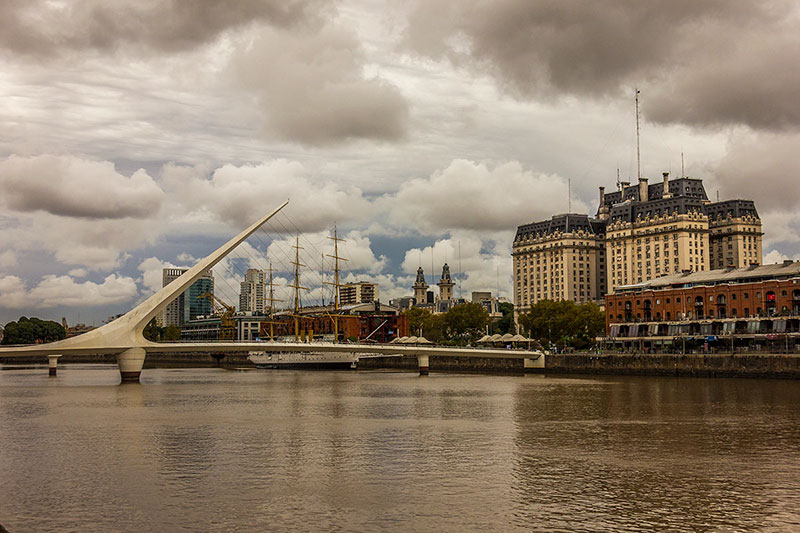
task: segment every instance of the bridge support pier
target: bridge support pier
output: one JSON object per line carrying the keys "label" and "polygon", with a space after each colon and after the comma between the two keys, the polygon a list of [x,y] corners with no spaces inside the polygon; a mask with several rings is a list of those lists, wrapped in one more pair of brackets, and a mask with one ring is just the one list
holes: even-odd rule
{"label": "bridge support pier", "polygon": [[533,371],[537,369],[545,369],[545,355],[541,354],[538,358],[524,358],[524,372],[529,372]]}
{"label": "bridge support pier", "polygon": [[48,355],[48,364],[49,376],[53,377],[57,376],[57,366],[58,358],[62,356],[58,354]]}
{"label": "bridge support pier", "polygon": [[116,355],[116,357],[120,372],[122,382],[139,382],[140,375],[142,370],[146,354],[145,348],[130,348]]}
{"label": "bridge support pier", "polygon": [[418,364],[419,368],[419,375],[429,375],[429,355],[417,355]]}

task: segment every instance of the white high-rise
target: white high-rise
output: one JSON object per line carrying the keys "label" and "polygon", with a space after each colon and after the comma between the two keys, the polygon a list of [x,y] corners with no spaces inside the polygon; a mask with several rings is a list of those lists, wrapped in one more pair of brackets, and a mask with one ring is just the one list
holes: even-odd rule
{"label": "white high-rise", "polygon": [[266,283],[266,275],[265,271],[256,269],[248,269],[245,275],[245,279],[241,284],[239,303],[239,310],[261,313],[265,313]]}

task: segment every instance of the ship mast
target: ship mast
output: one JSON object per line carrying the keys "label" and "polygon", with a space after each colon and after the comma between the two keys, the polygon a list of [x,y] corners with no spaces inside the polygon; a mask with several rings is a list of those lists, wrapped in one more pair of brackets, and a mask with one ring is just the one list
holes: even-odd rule
{"label": "ship mast", "polygon": [[300,285],[299,272],[299,268],[304,265],[299,262],[299,251],[304,248],[299,246],[299,235],[296,238],[296,243],[294,246],[296,253],[295,261],[291,262],[291,264],[295,265],[295,277],[294,284],[290,284],[289,287],[295,288],[294,319],[295,342],[299,342],[299,315],[301,299],[300,298],[300,289],[307,290],[309,289]]}
{"label": "ship mast", "polygon": [[274,340],[274,302],[283,300],[274,298],[274,290],[273,275],[274,269],[272,268],[272,264],[270,261],[269,266],[269,297],[265,300],[269,301],[270,335],[270,341]]}
{"label": "ship mast", "polygon": [[340,270],[339,265],[339,260],[347,261],[347,259],[343,258],[338,255],[338,242],[344,242],[344,239],[338,238],[337,226],[334,224],[334,237],[327,237],[334,242],[334,254],[332,255],[328,254],[328,257],[334,258],[334,283],[326,282],[326,283],[334,286],[335,295],[334,300],[334,314],[333,318],[334,326],[334,343],[338,342],[338,323],[340,299],[339,290],[340,285],[339,280],[339,274]]}

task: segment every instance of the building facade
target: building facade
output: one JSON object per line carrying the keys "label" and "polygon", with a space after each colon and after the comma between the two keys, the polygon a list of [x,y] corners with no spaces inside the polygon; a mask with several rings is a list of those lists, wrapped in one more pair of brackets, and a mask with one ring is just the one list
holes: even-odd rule
{"label": "building facade", "polygon": [[668,173],[664,173],[662,183],[649,184],[648,178],[642,178],[636,185],[621,181],[617,191],[606,194],[604,187],[600,187],[599,208],[594,218],[579,214],[557,215],[546,221],[519,226],[513,245],[513,263],[515,308],[523,312],[542,299],[560,300],[570,299],[579,303],[599,299],[618,288],[677,273],[707,271],[713,268],[737,268],[762,263],[761,222],[753,202],[748,200],[709,201],[701,179],[685,178],[671,180]]}
{"label": "building facade", "polygon": [[[162,312],[160,316],[160,322],[163,327],[174,325],[180,327],[185,323],[200,316],[210,315],[213,309],[210,300],[200,297],[203,293],[214,293],[214,282],[213,273],[210,269],[200,278],[168,305]],[[162,287],[165,287],[188,270],[184,268],[164,268],[162,272]]]}
{"label": "building facade", "polygon": [[528,312],[531,306],[542,300],[572,300],[579,303],[600,299],[604,295],[606,286],[605,265],[604,223],[581,214],[554,215],[551,220],[525,225],[518,228],[513,247],[514,298],[515,310],[520,313]]}
{"label": "building facade", "polygon": [[378,284],[366,282],[357,282],[344,284],[339,286],[339,292],[340,304],[344,305],[366,303],[370,303],[379,300],[379,288]]}
{"label": "building facade", "polygon": [[240,283],[239,307],[239,311],[257,313],[263,314],[265,312],[266,292],[266,271],[255,269],[248,269],[245,275],[244,281]]}
{"label": "building facade", "polygon": [[605,296],[607,335],[610,340],[633,341],[643,340],[671,342],[677,337],[696,336],[705,337],[728,336],[751,336],[796,333],[800,330],[800,262],[786,261],[780,264],[719,269],[701,272],[675,274],[641,283],[618,288],[618,292]]}

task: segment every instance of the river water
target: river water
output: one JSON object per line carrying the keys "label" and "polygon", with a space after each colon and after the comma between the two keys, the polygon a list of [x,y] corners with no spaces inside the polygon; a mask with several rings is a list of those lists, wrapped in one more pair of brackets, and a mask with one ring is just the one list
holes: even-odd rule
{"label": "river water", "polygon": [[12,533],[34,531],[284,531],[292,529],[335,531],[629,530],[800,530],[800,381],[633,377],[498,376],[372,372],[306,372],[209,369],[145,369],[141,385],[120,385],[115,365],[60,365],[58,378],[48,378],[45,367],[0,366],[0,523]]}

